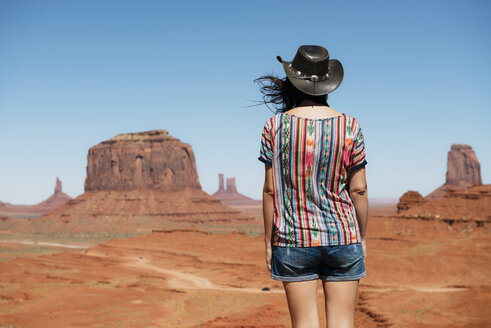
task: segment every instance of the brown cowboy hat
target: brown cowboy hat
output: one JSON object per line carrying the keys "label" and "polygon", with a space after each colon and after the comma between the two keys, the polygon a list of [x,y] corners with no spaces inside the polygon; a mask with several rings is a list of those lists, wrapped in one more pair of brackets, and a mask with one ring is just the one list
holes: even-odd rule
{"label": "brown cowboy hat", "polygon": [[288,78],[293,85],[304,93],[314,96],[328,94],[334,91],[342,82],[344,74],[343,66],[337,59],[329,59],[329,52],[324,47],[313,45],[301,45],[298,49],[294,59],[290,62],[285,61],[279,56],[277,56],[278,61],[283,64],[284,70]]}

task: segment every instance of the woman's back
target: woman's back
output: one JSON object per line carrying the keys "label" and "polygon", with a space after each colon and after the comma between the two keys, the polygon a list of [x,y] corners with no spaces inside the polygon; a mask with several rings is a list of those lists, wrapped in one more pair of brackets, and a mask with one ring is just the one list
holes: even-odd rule
{"label": "woman's back", "polygon": [[322,279],[325,298],[327,327],[353,327],[358,284],[360,279],[366,276],[365,264],[366,250],[366,230],[368,214],[367,186],[364,167],[366,163],[363,135],[359,123],[355,118],[328,108],[327,95],[336,90],[343,80],[344,68],[339,60],[330,58],[329,53],[324,47],[313,45],[302,45],[291,62],[277,56],[287,77],[279,78],[273,75],[266,75],[254,80],[260,84],[265,105],[276,107],[279,112],[265,122],[262,134],[259,160],[265,163],[265,178],[263,188],[263,205],[265,260],[272,279],[282,281],[286,294],[293,327],[319,327],[317,307],[317,279]]}
{"label": "woman's back", "polygon": [[355,210],[347,188],[349,173],[367,163],[365,159],[364,139],[359,123],[354,117],[345,115],[328,107],[320,106],[318,108],[300,107],[272,116],[264,126],[261,142],[260,160],[272,166],[274,185],[274,208],[273,245],[302,247],[317,246],[343,245],[361,242],[361,238]]}

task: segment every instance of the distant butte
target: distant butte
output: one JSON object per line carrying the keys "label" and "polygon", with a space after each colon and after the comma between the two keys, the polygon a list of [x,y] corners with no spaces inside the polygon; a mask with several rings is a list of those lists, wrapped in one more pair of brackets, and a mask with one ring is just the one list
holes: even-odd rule
{"label": "distant butte", "polygon": [[85,181],[85,191],[116,190],[130,190],[142,188],[164,191],[177,190],[187,187],[201,190],[193,152],[190,145],[182,142],[178,139],[170,136],[166,130],[150,130],[152,131],[120,134],[89,149],[86,180]]}
{"label": "distant butte", "polygon": [[0,201],[0,212],[9,213],[18,213],[39,214],[43,214],[55,209],[73,198],[68,195],[62,191],[62,184],[61,180],[57,176],[54,192],[50,197],[43,201],[37,204],[33,205],[16,205],[9,203],[4,203]]}
{"label": "distant butte", "polygon": [[442,199],[449,188],[452,189],[462,190],[472,186],[477,186],[482,185],[481,173],[480,168],[480,164],[474,151],[470,145],[462,144],[452,144],[451,149],[448,153],[446,180],[444,184],[426,196],[425,195],[425,200],[437,200]]}
{"label": "distant butte", "polygon": [[425,197],[416,191],[408,191],[401,196],[397,205],[397,217],[404,218],[413,218],[429,220],[435,219],[444,221],[451,224],[456,221],[472,222],[480,226],[491,222],[491,184],[483,185],[481,180],[480,165],[474,152],[470,145],[452,144],[451,149],[448,153],[448,157],[446,177],[446,182],[440,187]]}
{"label": "distant butte", "polygon": [[237,190],[235,177],[227,178],[226,181],[226,188],[224,188],[224,175],[220,173],[218,177],[219,179],[219,187],[218,191],[211,195],[220,200],[223,204],[228,205],[235,208],[244,209],[244,207],[251,207],[253,208],[262,206],[262,201],[253,199],[246,196],[238,192]]}

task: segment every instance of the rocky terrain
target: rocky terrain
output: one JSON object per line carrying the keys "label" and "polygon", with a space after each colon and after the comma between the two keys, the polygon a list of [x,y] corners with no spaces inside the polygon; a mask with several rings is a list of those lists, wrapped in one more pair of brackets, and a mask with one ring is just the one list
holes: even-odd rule
{"label": "rocky terrain", "polygon": [[491,222],[491,185],[477,185],[462,190],[447,188],[443,198],[435,201],[425,199],[416,191],[409,191],[402,195],[398,204],[398,217],[441,220],[447,222],[452,223],[456,221],[467,222],[478,225],[482,225]]}
{"label": "rocky terrain", "polygon": [[[70,245],[50,246],[67,249],[60,253],[29,258],[23,257],[0,263],[0,326],[29,327],[290,327],[289,314],[281,283],[271,279],[264,264],[263,235],[251,236],[239,233],[212,233],[202,230],[202,226],[163,230],[133,238],[114,240],[92,247],[77,249]],[[469,227],[458,223],[451,225],[443,221],[370,216],[368,227],[366,277],[361,279],[355,318],[356,327],[487,327],[491,321],[491,314],[487,308],[491,294],[489,224]],[[5,244],[5,248],[16,249],[29,246],[12,243]],[[323,308],[322,289],[319,285],[319,309]],[[320,310],[320,321],[324,326],[324,317]]]}
{"label": "rocky terrain", "polygon": [[167,192],[146,189],[125,191],[107,191],[87,192],[48,213],[19,226],[13,230],[19,232],[41,232],[45,233],[58,232],[148,232],[154,229],[162,229],[170,226],[177,227],[192,224],[206,224],[220,227],[228,225],[243,225],[254,221],[254,219],[233,208],[224,205],[218,200],[199,189],[185,188],[177,191]]}

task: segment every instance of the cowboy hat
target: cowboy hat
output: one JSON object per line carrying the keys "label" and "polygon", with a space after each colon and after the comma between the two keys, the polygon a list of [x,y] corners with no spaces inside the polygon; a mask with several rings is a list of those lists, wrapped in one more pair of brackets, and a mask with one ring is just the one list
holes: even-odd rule
{"label": "cowboy hat", "polygon": [[278,61],[282,64],[287,77],[296,88],[307,94],[316,96],[328,94],[334,91],[342,82],[344,74],[343,66],[337,59],[329,59],[329,53],[324,47],[313,45],[301,45],[298,49],[294,59],[290,62],[285,61],[279,56],[277,56]]}

